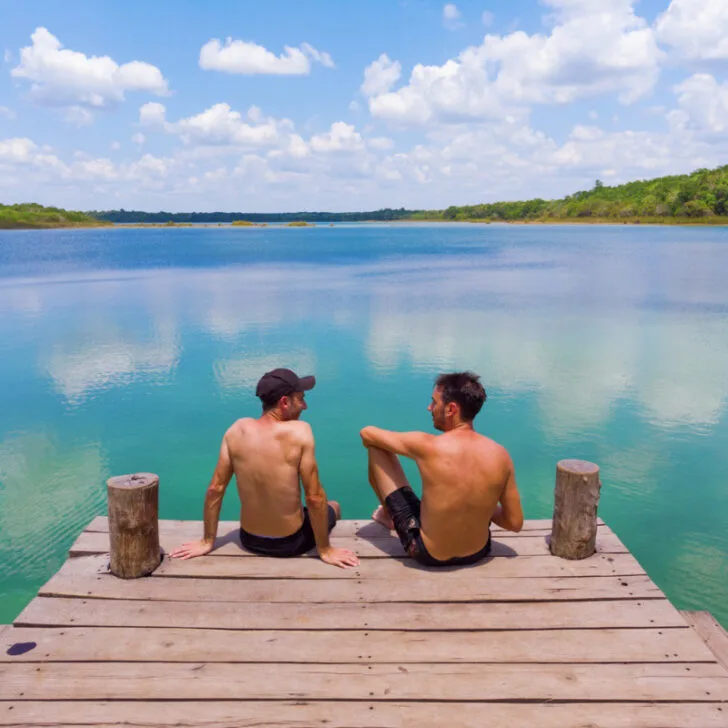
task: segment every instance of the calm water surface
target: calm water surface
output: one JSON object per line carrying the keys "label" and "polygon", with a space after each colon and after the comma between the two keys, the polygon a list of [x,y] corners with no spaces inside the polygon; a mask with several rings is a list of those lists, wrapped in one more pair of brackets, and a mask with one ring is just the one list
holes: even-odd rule
{"label": "calm water surface", "polygon": [[[154,229],[0,232],[0,623],[9,623],[60,565],[75,536],[94,515],[105,513],[105,479],[115,474],[148,470],[161,475],[160,516],[197,520],[223,432],[235,418],[259,412],[252,390],[261,373],[278,365],[319,377],[305,416],[314,426],[321,474],[329,496],[342,502],[345,518],[367,518],[376,503],[366,483],[365,455],[356,433],[366,423],[397,429],[431,429],[427,406],[435,374],[465,367],[481,373],[490,396],[476,426],[511,449],[527,518],[551,517],[555,463],[565,456],[593,460],[602,466],[601,514],[678,607],[708,609],[728,625],[728,230],[698,228],[398,225],[323,226],[309,229]],[[239,507],[234,487],[227,493],[222,518],[236,519]]]}

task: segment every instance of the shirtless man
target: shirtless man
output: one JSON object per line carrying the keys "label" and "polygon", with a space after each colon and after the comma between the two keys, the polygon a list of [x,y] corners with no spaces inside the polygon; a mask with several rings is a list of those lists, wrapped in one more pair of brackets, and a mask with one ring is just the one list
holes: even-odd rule
{"label": "shirtless man", "polygon": [[[307,406],[304,393],[315,386],[315,377],[309,376],[300,378],[289,369],[276,369],[265,374],[257,384],[256,393],[263,405],[263,414],[258,419],[244,418],[234,423],[224,435],[218,462],[206,494],[204,509],[204,536],[202,540],[186,543],[169,552],[171,557],[187,559],[208,554],[214,547],[223,495],[231,479],[235,474],[241,505],[241,542],[246,549],[264,555],[283,557],[298,556],[316,547],[323,562],[344,568],[357,566],[359,562],[354,552],[330,546],[329,534],[340,515],[339,504],[328,501],[319,477],[314,448],[314,437],[310,425],[298,419]],[[303,486],[308,508],[302,508],[299,479]]]}
{"label": "shirtless man", "polygon": [[[491,547],[490,522],[512,531],[519,531],[523,524],[523,515],[512,461],[507,451],[494,441],[473,431],[473,421],[487,397],[477,375],[465,372],[441,375],[437,378],[428,409],[431,413],[434,427],[444,433],[438,436],[420,432],[398,433],[369,426],[361,430],[361,438],[369,456],[369,480],[382,505],[373,513],[373,518],[390,529],[395,529],[406,552],[420,564],[432,566],[455,566],[475,563],[488,555]],[[409,485],[397,455],[408,457],[415,461],[421,474],[423,498],[421,502]]]}

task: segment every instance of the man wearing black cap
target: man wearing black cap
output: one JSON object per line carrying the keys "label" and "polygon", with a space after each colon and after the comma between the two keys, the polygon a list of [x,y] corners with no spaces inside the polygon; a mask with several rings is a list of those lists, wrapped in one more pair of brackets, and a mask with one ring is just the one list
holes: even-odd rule
{"label": "man wearing black cap", "polygon": [[[241,543],[249,550],[263,555],[285,557],[300,555],[316,547],[320,558],[326,563],[345,568],[358,565],[358,559],[353,552],[330,546],[329,533],[340,516],[338,503],[328,501],[318,475],[312,430],[309,424],[298,419],[306,408],[305,393],[315,386],[314,376],[299,377],[290,369],[276,369],[263,375],[257,385],[256,394],[261,400],[264,411],[259,419],[243,418],[233,424],[223,438],[219,459],[205,498],[203,539],[177,547],[170,553],[171,557],[186,559],[207,554],[213,549],[224,493],[234,473],[241,501]],[[300,489],[302,482],[308,507],[302,508]]]}

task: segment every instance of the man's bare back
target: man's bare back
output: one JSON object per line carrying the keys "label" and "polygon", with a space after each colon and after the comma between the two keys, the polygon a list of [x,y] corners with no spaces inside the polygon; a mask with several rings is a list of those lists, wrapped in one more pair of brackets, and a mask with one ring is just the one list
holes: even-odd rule
{"label": "man's bare back", "polygon": [[280,537],[292,534],[302,526],[303,516],[299,476],[299,467],[305,442],[314,442],[310,425],[302,421],[277,421],[270,418],[253,419],[245,418],[237,421],[225,434],[241,503],[241,527],[249,533],[267,537]]}
{"label": "man's bare back", "polygon": [[[314,387],[314,377],[299,378],[288,369],[278,369],[267,373],[259,381],[256,393],[262,400],[264,411],[259,419],[246,418],[236,421],[227,431],[223,439],[217,464],[205,498],[203,539],[178,546],[169,554],[174,558],[191,558],[209,553],[214,547],[223,495],[231,479],[235,474],[241,505],[241,525],[240,536],[243,546],[256,553],[274,556],[297,556],[316,547],[323,562],[345,568],[358,565],[358,559],[353,552],[330,546],[329,534],[340,514],[337,503],[329,504],[318,474],[313,433],[309,424],[299,421],[300,414],[307,409],[304,392]],[[308,508],[302,508],[300,488],[302,483]]]}
{"label": "man's bare back", "polygon": [[482,548],[488,540],[488,527],[498,504],[513,473],[512,461],[505,449],[492,440],[471,430],[454,430],[439,436],[425,435],[420,455],[414,458],[422,477],[423,493],[421,516],[421,536],[431,555],[441,560],[473,554]]}
{"label": "man's bare back", "polygon": [[[485,393],[476,376],[468,372],[439,377],[445,384],[435,387],[428,410],[432,413],[433,425],[444,433],[438,436],[422,432],[397,433],[368,426],[361,431],[363,443],[368,449],[370,482],[383,505],[374,512],[374,518],[390,528],[396,528],[404,547],[412,557],[425,564],[473,563],[488,554],[490,546],[489,527],[491,522],[516,532],[522,527],[523,517],[512,461],[505,448],[473,430],[472,421],[485,400]],[[403,455],[415,461],[421,474],[423,497],[421,503],[411,490],[396,455]],[[463,401],[462,408],[455,399]]]}

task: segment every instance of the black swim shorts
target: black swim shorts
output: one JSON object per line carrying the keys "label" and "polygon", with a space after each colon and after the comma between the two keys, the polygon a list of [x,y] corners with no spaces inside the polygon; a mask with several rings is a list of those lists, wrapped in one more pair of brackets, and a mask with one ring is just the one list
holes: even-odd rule
{"label": "black swim shorts", "polygon": [[[293,534],[283,537],[264,537],[248,533],[241,528],[240,533],[241,542],[244,548],[258,554],[282,558],[298,556],[316,547],[315,538],[309,516],[308,509],[303,507],[304,519],[301,528]],[[336,514],[332,506],[328,503],[328,528],[330,533],[337,521]]]}
{"label": "black swim shorts", "polygon": [[433,566],[457,566],[473,564],[489,555],[491,548],[490,532],[485,546],[476,553],[463,557],[456,557],[445,560],[436,559],[429,553],[421,537],[420,531],[421,527],[420,519],[421,501],[409,486],[405,486],[396,490],[385,499],[385,505],[394,523],[395,528],[404,549],[410,557],[422,565]]}

